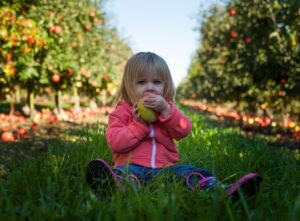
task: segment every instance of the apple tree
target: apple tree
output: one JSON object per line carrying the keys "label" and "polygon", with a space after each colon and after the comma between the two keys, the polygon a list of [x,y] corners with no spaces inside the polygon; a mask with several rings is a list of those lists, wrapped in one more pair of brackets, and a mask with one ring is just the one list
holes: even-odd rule
{"label": "apple tree", "polygon": [[291,0],[285,1],[278,0],[272,1],[256,1],[237,0],[228,2],[223,7],[214,5],[209,11],[201,13],[199,29],[201,36],[201,41],[192,61],[187,78],[178,88],[179,95],[188,86],[193,85],[193,90],[189,90],[188,95],[200,99],[205,99],[210,102],[235,102],[237,107],[243,106],[248,110],[261,110],[266,114],[273,114],[286,112],[297,114],[296,106],[299,102],[300,76],[300,46],[299,42],[300,32],[300,2]]}
{"label": "apple tree", "polygon": [[0,9],[0,41],[1,45],[0,64],[0,82],[3,93],[9,93],[11,105],[10,113],[14,114],[14,90],[17,85],[22,85],[22,82],[27,82],[35,78],[40,78],[37,68],[39,67],[39,62],[35,61],[35,56],[41,52],[47,44],[47,33],[40,29],[34,20],[25,17],[26,11],[17,4],[16,5],[6,6],[2,6]]}

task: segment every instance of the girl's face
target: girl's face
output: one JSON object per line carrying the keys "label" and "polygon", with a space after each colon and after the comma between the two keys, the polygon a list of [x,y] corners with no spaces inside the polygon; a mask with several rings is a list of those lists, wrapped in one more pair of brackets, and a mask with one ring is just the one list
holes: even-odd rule
{"label": "girl's face", "polygon": [[157,94],[163,96],[164,88],[164,83],[157,73],[154,73],[149,71],[149,72],[144,74],[144,75],[137,78],[135,84],[135,101],[137,101],[143,97],[150,93]]}

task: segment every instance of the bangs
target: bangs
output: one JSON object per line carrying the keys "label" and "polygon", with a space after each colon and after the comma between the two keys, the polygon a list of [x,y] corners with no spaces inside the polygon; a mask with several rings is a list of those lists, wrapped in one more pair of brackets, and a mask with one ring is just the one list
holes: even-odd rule
{"label": "bangs", "polygon": [[141,61],[136,69],[135,74],[134,72],[135,78],[134,76],[135,80],[138,79],[143,78],[148,75],[150,74],[156,79],[158,79],[166,83],[168,79],[166,77],[166,71],[164,67],[159,60],[155,60],[150,56],[149,55],[148,59]]}

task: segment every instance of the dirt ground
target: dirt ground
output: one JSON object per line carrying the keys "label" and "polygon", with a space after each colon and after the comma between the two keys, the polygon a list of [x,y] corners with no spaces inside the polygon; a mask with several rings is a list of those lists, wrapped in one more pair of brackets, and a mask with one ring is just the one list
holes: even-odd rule
{"label": "dirt ground", "polygon": [[[58,120],[54,123],[50,123],[43,120],[38,124],[34,124],[30,119],[26,119],[26,121],[21,123],[9,122],[1,122],[0,129],[5,127],[9,128],[9,130],[14,132],[15,138],[14,143],[25,142],[23,141],[32,142],[48,139],[56,138],[60,138],[64,131],[71,129],[79,131],[87,125],[92,126],[98,126],[95,124],[107,124],[108,120],[108,114],[115,108],[111,107],[99,107],[98,111],[92,114],[83,114],[80,118],[75,120],[71,118],[61,121]],[[300,149],[300,140],[294,139],[287,135],[283,134],[278,134],[274,135],[270,134],[265,134],[260,131],[246,130],[242,128],[245,137],[249,136],[253,136],[264,137],[267,141],[269,143],[278,147],[287,146],[289,149],[299,151]],[[215,122],[216,126],[230,126],[226,122],[218,120],[215,116],[209,115],[211,119]],[[26,130],[26,136],[22,137],[18,134],[17,129],[21,127]],[[0,146],[7,144],[1,141],[0,141]]]}

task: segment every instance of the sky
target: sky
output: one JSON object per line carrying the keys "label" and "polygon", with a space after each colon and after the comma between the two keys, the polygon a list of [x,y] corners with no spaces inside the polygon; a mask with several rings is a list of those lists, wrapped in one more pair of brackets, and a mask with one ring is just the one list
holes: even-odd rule
{"label": "sky", "polygon": [[144,0],[110,0],[105,3],[106,11],[111,19],[112,25],[116,27],[121,38],[125,39],[135,53],[142,51],[151,51],[161,56],[167,63],[170,69],[175,86],[177,86],[180,82],[187,74],[193,53],[195,53],[199,43],[199,32],[193,30],[198,27],[197,19],[200,8],[206,8],[214,1],[194,0],[154,0],[148,1]]}

